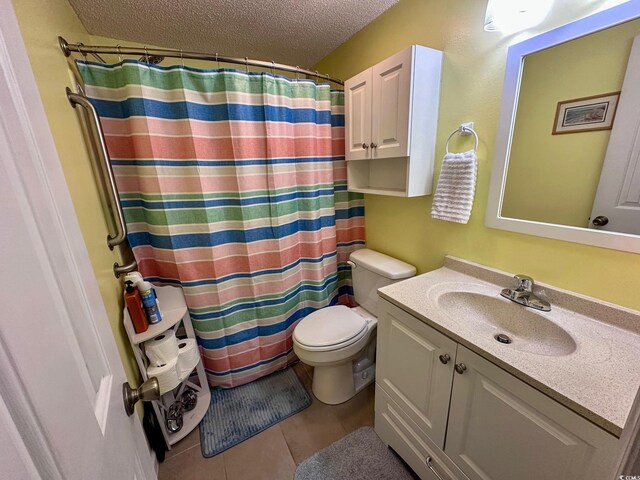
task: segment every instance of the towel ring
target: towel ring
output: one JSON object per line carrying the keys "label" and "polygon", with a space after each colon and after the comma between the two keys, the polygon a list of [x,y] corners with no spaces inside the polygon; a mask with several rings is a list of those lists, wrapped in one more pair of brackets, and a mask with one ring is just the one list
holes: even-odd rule
{"label": "towel ring", "polygon": [[479,144],[479,139],[477,134],[474,129],[464,125],[461,126],[454,130],[449,136],[446,141],[445,150],[446,154],[450,153],[448,149],[449,143],[453,136],[457,134],[466,135],[471,134],[474,136],[475,142],[474,151],[478,152],[477,151]]}

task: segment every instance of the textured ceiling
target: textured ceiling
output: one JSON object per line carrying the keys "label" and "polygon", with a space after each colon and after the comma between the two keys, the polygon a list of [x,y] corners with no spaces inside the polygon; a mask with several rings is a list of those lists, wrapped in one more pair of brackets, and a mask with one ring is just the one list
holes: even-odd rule
{"label": "textured ceiling", "polygon": [[69,0],[84,25],[91,34],[153,45],[216,53],[225,55],[275,61],[308,68],[332,51],[399,0]]}

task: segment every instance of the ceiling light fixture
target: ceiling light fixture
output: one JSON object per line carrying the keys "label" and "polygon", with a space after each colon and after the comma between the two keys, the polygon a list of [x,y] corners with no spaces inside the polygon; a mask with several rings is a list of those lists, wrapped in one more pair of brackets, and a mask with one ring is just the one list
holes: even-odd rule
{"label": "ceiling light fixture", "polygon": [[489,32],[493,31],[512,32],[520,31],[535,26],[544,20],[549,12],[554,0],[489,0],[487,7],[484,24],[484,30]]}

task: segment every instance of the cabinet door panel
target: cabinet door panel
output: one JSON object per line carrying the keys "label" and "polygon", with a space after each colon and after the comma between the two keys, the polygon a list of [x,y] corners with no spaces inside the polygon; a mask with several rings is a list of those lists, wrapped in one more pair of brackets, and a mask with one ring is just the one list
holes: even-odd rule
{"label": "cabinet door panel", "polygon": [[346,143],[345,156],[346,160],[356,160],[369,158],[371,149],[369,148],[363,148],[363,144],[369,145],[371,142],[371,108],[372,70],[368,69],[345,82],[345,118],[346,126],[345,133],[346,137],[345,142]]}
{"label": "cabinet door panel", "polygon": [[452,394],[445,452],[471,480],[548,480],[563,479],[598,480],[610,477],[617,439],[538,391],[467,349],[459,345],[456,362],[466,364],[467,372],[455,375]]}
{"label": "cabinet door panel", "polygon": [[[456,343],[446,337],[424,323],[386,301],[379,300],[378,351],[376,382],[434,442],[439,448],[443,448],[450,395],[453,378],[453,366],[456,354]],[[439,355],[449,355],[450,359],[445,365],[439,360]]]}
{"label": "cabinet door panel", "polygon": [[413,49],[409,48],[387,59],[372,67],[373,75],[372,120],[372,141],[378,146],[372,150],[372,158],[387,158],[410,156],[409,131],[411,91],[412,57]]}

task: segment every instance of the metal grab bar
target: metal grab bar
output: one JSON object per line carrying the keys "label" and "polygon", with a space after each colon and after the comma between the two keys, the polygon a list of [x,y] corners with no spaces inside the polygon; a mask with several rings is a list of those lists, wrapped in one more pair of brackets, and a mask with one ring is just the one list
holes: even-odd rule
{"label": "metal grab bar", "polygon": [[111,203],[116,215],[116,222],[117,234],[113,237],[109,234],[107,237],[107,245],[111,251],[117,245],[122,244],[126,239],[127,233],[127,229],[123,214],[116,183],[108,152],[104,135],[98,114],[92,103],[85,96],[72,92],[68,86],[65,92],[69,101],[72,106],[80,105],[90,114],[90,130],[94,137],[95,142],[100,148],[99,155],[101,159],[103,170],[106,174],[109,184],[109,191],[111,198]]}
{"label": "metal grab bar", "polygon": [[122,266],[117,263],[118,262],[114,263],[113,268],[114,274],[116,278],[119,278],[121,275],[137,270],[137,262],[134,260],[128,264]]}

